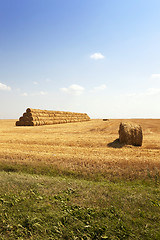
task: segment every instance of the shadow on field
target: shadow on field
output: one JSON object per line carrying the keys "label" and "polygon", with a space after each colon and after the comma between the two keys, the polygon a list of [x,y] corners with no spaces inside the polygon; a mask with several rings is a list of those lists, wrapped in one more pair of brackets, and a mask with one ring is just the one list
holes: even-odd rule
{"label": "shadow on field", "polygon": [[107,144],[108,147],[117,148],[121,148],[126,144],[123,144],[119,142],[119,138],[116,139],[112,142]]}

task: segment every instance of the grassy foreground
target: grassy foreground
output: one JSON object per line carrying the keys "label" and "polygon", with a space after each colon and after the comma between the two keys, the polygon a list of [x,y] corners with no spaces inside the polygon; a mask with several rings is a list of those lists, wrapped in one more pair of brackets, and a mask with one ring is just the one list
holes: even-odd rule
{"label": "grassy foreground", "polygon": [[108,239],[112,240],[125,239],[160,239],[160,230],[159,226],[160,218],[160,187],[159,182],[151,179],[147,181],[140,180],[128,181],[121,180],[111,181],[103,180],[99,181],[80,179],[72,177],[62,176],[52,176],[0,171],[0,181],[1,185],[0,192],[0,239],[52,239],[66,239],[70,240],[75,239],[87,240],[94,239]]}
{"label": "grassy foreground", "polygon": [[99,239],[118,240],[123,239],[156,240],[160,239],[160,160],[159,156],[160,150],[160,119],[134,119],[133,121],[142,125],[144,138],[142,147],[127,146],[122,146],[117,139],[120,119],[105,121],[100,119],[87,122],[64,124],[50,125],[35,127],[15,127],[15,120],[0,120],[0,240],[30,239],[35,240],[66,240],[86,240]]}

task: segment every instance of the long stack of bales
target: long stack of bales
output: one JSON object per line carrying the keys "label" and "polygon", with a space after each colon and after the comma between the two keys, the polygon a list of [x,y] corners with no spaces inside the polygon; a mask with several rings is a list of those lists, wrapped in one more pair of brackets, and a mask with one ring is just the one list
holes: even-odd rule
{"label": "long stack of bales", "polygon": [[20,120],[16,122],[16,126],[32,126],[47,125],[65,123],[80,122],[84,121],[88,121],[90,120],[89,116],[85,113],[63,112],[65,111],[54,111],[35,109],[27,108],[26,112],[22,114],[24,115],[18,119]]}

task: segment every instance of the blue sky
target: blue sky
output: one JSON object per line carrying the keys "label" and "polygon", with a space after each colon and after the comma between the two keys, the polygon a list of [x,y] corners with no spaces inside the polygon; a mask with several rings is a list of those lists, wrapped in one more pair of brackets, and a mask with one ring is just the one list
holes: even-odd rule
{"label": "blue sky", "polygon": [[83,112],[87,112],[91,118],[160,118],[160,13],[160,0],[120,0],[13,0],[0,0],[0,118],[19,118],[27,107],[65,111]]}

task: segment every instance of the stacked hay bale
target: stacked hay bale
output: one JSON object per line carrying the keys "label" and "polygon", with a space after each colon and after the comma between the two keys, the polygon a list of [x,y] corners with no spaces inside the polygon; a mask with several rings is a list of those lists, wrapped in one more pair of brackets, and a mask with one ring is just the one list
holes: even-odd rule
{"label": "stacked hay bale", "polygon": [[120,123],[119,130],[119,139],[120,143],[131,145],[137,146],[141,146],[142,144],[143,137],[142,130],[141,126],[137,124],[129,122],[123,122],[125,123]]}
{"label": "stacked hay bale", "polygon": [[16,126],[30,126],[47,125],[65,123],[80,122],[84,121],[88,121],[90,120],[89,116],[85,113],[63,112],[65,111],[54,111],[35,109],[27,108],[26,112],[22,114],[24,115],[18,119],[20,120],[16,122]]}

